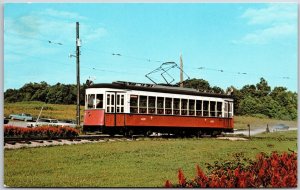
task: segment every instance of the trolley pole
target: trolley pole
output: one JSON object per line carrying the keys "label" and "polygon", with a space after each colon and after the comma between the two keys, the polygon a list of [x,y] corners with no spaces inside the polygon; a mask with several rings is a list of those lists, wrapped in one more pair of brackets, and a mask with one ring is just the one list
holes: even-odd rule
{"label": "trolley pole", "polygon": [[79,59],[80,53],[80,47],[79,30],[79,22],[76,22],[76,67],[77,83],[77,111],[76,118],[77,126],[80,126],[80,65],[80,57]]}
{"label": "trolley pole", "polygon": [[183,66],[182,53],[180,56],[180,87],[184,88],[182,87],[184,87],[183,82]]}

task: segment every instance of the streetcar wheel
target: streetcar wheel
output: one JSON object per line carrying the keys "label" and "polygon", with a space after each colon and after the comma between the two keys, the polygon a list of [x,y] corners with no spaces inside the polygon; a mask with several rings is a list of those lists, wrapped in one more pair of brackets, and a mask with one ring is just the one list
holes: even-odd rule
{"label": "streetcar wheel", "polygon": [[108,135],[109,133],[109,136],[113,137],[116,133],[114,129],[110,129],[112,130],[109,130]]}
{"label": "streetcar wheel", "polygon": [[197,138],[201,138],[203,134],[202,131],[198,131],[196,135],[197,135]]}
{"label": "streetcar wheel", "polygon": [[130,129],[131,130],[128,130],[125,134],[126,137],[132,138],[132,137],[134,133],[134,131]]}
{"label": "streetcar wheel", "polygon": [[109,135],[110,136],[112,137],[116,135],[115,134],[114,132],[110,132]]}
{"label": "streetcar wheel", "polygon": [[220,134],[220,131],[213,131],[211,135],[213,137],[218,137],[216,136]]}
{"label": "streetcar wheel", "polygon": [[149,130],[145,132],[144,135],[145,137],[149,137],[152,133],[152,132],[153,131]]}

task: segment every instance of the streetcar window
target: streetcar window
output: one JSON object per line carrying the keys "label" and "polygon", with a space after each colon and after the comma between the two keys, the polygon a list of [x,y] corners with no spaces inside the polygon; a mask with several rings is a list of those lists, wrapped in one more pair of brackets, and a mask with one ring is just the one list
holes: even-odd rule
{"label": "streetcar window", "polygon": [[116,97],[117,98],[116,101],[117,105],[116,103],[116,112],[119,113],[123,113],[124,111],[124,94],[117,94]]}
{"label": "streetcar window", "polygon": [[203,101],[203,116],[209,116],[209,101]]}
{"label": "streetcar window", "polygon": [[110,98],[111,98],[110,95],[111,94],[107,94],[107,100],[106,104],[109,105],[111,105]]}
{"label": "streetcar window", "polygon": [[116,105],[120,105],[120,96],[121,95],[117,94],[116,99]]}
{"label": "streetcar window", "polygon": [[139,113],[147,113],[147,96],[140,96],[139,103]]}
{"label": "streetcar window", "polygon": [[181,115],[187,115],[187,111],[188,101],[187,99],[181,99]]}
{"label": "streetcar window", "polygon": [[121,105],[124,105],[124,95],[121,95]]}
{"label": "streetcar window", "polygon": [[157,113],[160,114],[164,114],[164,97],[157,97]]}
{"label": "streetcar window", "polygon": [[198,116],[202,116],[202,100],[196,100],[196,115]]}
{"label": "streetcar window", "polygon": [[96,108],[103,108],[103,94],[97,94],[96,97]]}
{"label": "streetcar window", "polygon": [[175,115],[179,115],[180,113],[180,99],[176,98],[174,98],[173,103],[173,114]]}
{"label": "streetcar window", "polygon": [[114,100],[115,102],[115,95],[113,94],[111,94],[111,105],[115,105]]}
{"label": "streetcar window", "polygon": [[233,116],[233,103],[230,102],[228,106],[229,106],[229,114],[228,112],[230,118],[231,117]]}
{"label": "streetcar window", "polygon": [[136,95],[131,95],[130,98],[130,113],[138,113],[138,96]]}
{"label": "streetcar window", "polygon": [[189,102],[189,115],[193,115],[191,116],[195,115],[195,100],[190,99]]}
{"label": "streetcar window", "polygon": [[89,94],[88,97],[88,109],[94,108],[94,103],[95,95],[93,94]]}
{"label": "streetcar window", "polygon": [[87,109],[88,103],[87,99],[88,101],[88,95],[86,93],[85,98],[85,109]]}
{"label": "streetcar window", "polygon": [[217,102],[217,115],[218,117],[222,117],[222,102]]}
{"label": "streetcar window", "polygon": [[228,117],[228,102],[225,102],[224,111],[224,117]]}
{"label": "streetcar window", "polygon": [[153,114],[155,114],[155,107],[156,97],[149,96],[148,99],[148,113]]}
{"label": "streetcar window", "polygon": [[165,114],[170,115],[172,114],[172,98],[166,98],[165,101]]}
{"label": "streetcar window", "polygon": [[210,115],[211,117],[215,117],[216,115],[216,102],[212,101],[210,101]]}

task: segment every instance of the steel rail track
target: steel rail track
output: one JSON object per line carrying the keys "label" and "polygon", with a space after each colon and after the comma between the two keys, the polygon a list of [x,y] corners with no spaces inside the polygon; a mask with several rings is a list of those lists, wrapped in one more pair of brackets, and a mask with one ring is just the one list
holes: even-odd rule
{"label": "steel rail track", "polygon": [[26,138],[18,137],[5,137],[4,140],[4,144],[26,143],[30,142],[53,141],[60,141],[64,140],[75,141],[87,140],[91,141],[108,140],[116,139],[121,140],[132,140],[148,138],[152,139],[157,138],[177,138],[173,136],[153,136],[145,137],[141,135],[134,135],[131,137],[127,137],[119,135],[114,136],[104,135],[79,135],[81,136],[73,137],[50,137],[52,138],[46,137],[24,137]]}

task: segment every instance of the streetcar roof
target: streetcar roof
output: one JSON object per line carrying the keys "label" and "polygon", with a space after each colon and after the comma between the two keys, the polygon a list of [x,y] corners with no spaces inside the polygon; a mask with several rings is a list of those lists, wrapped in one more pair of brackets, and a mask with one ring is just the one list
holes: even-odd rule
{"label": "streetcar roof", "polygon": [[178,94],[190,95],[203,96],[215,97],[226,98],[232,98],[232,96],[230,95],[220,94],[212,93],[200,92],[195,89],[190,88],[186,88],[174,87],[158,85],[146,86],[133,85],[129,85],[126,83],[97,83],[99,84],[94,84],[88,87],[87,89],[90,88],[104,88],[121,89],[136,90],[140,91],[155,92],[167,93]]}

